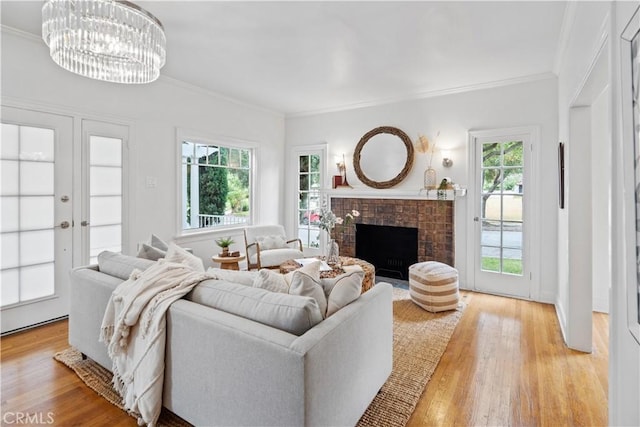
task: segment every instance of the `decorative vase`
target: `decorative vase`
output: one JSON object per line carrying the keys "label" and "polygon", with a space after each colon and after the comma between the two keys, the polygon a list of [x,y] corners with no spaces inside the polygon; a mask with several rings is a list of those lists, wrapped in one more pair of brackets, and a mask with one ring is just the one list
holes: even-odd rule
{"label": "decorative vase", "polygon": [[437,178],[435,169],[429,167],[425,170],[424,175],[424,188],[428,190],[434,189],[438,186],[436,185],[437,181]]}
{"label": "decorative vase", "polygon": [[339,248],[337,243],[334,239],[330,239],[327,243],[327,253],[326,260],[327,264],[332,265],[338,264],[340,260],[339,257]]}

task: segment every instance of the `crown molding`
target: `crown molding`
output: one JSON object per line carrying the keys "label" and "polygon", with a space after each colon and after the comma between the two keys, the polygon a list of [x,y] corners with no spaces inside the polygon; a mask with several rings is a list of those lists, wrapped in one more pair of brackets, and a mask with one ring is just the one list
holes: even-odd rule
{"label": "crown molding", "polygon": [[292,118],[316,115],[379,106],[414,100],[430,98],[481,90],[508,86],[557,78],[555,74],[551,72],[544,73],[488,82],[430,91],[416,92],[415,94],[396,97],[382,98],[382,99],[327,108],[286,114],[286,118]]}

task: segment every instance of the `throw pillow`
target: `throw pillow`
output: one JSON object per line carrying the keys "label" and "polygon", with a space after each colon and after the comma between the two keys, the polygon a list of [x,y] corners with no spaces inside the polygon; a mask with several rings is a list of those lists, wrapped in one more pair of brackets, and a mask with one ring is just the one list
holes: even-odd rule
{"label": "throw pillow", "polygon": [[170,243],[165,257],[165,261],[172,262],[183,263],[195,270],[195,271],[204,272],[205,270],[202,260],[188,252],[174,243]]}
{"label": "throw pillow", "polygon": [[364,271],[361,269],[357,269],[339,276],[331,281],[323,281],[325,291],[327,295],[327,308],[325,318],[330,316],[345,306],[357,299],[361,295],[362,282],[364,278]]}
{"label": "throw pillow", "polygon": [[157,248],[150,245],[144,242],[140,247],[138,252],[137,257],[155,261],[166,256],[166,251]]}
{"label": "throw pillow", "polygon": [[168,249],[168,244],[164,241],[154,234],[152,234],[150,238],[149,245],[156,248],[166,252]]}
{"label": "throw pillow", "polygon": [[269,235],[267,236],[260,236],[256,237],[256,241],[259,245],[261,250],[269,250],[273,249],[286,248],[288,247],[286,241],[284,237],[279,235]]}
{"label": "throw pillow", "polygon": [[299,269],[285,275],[285,279],[290,283],[289,290],[289,294],[312,297],[317,302],[324,319],[327,308],[327,301],[324,290],[320,282],[319,272],[321,261],[313,262]]}
{"label": "throw pillow", "polygon": [[261,269],[258,273],[253,282],[252,286],[254,287],[263,289],[279,293],[289,293],[289,286],[285,279],[284,275],[280,274],[275,271],[267,269]]}

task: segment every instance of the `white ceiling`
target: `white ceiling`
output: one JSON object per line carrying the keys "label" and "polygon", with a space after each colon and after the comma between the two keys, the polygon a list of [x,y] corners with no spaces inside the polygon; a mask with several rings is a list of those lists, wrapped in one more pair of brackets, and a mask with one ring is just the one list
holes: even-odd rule
{"label": "white ceiling", "polygon": [[[552,73],[557,52],[559,48],[566,2],[513,1],[507,2],[391,2],[281,2],[137,1],[164,23],[167,39],[167,62],[161,74],[245,102],[290,115],[350,108],[492,84],[506,80],[524,80]],[[40,36],[41,1],[1,1],[1,23]]]}

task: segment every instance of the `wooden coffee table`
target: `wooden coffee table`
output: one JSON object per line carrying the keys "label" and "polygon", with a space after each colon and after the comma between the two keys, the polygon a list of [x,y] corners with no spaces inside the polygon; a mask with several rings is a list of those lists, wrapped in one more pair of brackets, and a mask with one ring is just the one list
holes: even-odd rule
{"label": "wooden coffee table", "polygon": [[239,270],[239,261],[245,260],[245,255],[241,255],[237,256],[228,256],[224,257],[216,255],[212,256],[212,261],[220,264],[220,269],[235,270]]}
{"label": "wooden coffee table", "polygon": [[[364,278],[362,284],[362,294],[374,286],[375,278],[375,267],[366,261],[357,258],[340,256],[340,264],[331,271],[320,272],[320,278],[331,278],[339,275],[345,273],[343,266],[356,265],[360,266],[364,272]],[[280,273],[285,274],[298,269],[302,266],[292,259],[286,261],[280,265]],[[319,259],[323,259],[325,257],[316,257]]]}

